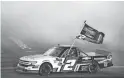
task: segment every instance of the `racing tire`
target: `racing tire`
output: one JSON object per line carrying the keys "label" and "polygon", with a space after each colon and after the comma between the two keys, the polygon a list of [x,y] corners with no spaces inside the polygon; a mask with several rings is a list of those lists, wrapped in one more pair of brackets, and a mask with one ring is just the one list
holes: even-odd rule
{"label": "racing tire", "polygon": [[100,69],[99,65],[97,61],[93,61],[90,65],[89,63],[88,71],[89,69],[89,73],[96,73],[100,71]]}
{"label": "racing tire", "polygon": [[51,64],[47,63],[45,63],[41,65],[39,71],[39,75],[43,76],[47,76],[52,72],[52,68]]}

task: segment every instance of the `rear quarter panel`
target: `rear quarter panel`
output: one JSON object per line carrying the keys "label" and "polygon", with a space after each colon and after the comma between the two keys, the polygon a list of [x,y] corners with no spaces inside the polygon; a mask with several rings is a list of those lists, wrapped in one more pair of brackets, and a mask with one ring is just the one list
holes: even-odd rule
{"label": "rear quarter panel", "polygon": [[108,59],[108,56],[93,56],[93,59],[97,61],[100,67],[100,68],[104,68],[108,67],[113,66],[112,60]]}

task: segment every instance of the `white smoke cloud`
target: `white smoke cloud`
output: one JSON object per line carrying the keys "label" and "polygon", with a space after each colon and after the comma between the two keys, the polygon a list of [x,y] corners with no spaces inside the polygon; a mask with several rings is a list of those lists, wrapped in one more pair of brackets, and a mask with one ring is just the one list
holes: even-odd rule
{"label": "white smoke cloud", "polygon": [[[123,42],[124,37],[123,36],[124,31],[123,33],[124,21],[123,23],[124,17],[124,11],[123,6],[124,8],[124,2],[108,2],[110,1],[104,2],[95,2],[97,1],[91,2],[86,2],[88,1],[83,2],[77,1],[79,2],[74,1],[68,2],[70,1],[64,2],[55,2],[57,1],[49,2],[33,2],[25,2],[27,1],[21,2],[15,2],[17,1],[11,2],[7,2],[7,1],[1,3],[2,7],[2,13],[1,11],[2,17],[2,33],[6,34],[7,35],[13,35],[9,32],[15,33],[14,37],[16,37],[20,39],[20,40],[33,41],[43,45],[42,47],[46,44],[56,44],[60,43],[65,44],[71,44],[73,39],[78,35],[82,27],[84,20],[87,20],[87,24],[100,31],[104,32],[105,34],[104,44],[103,45],[99,45],[91,44],[87,42],[83,41],[75,41],[79,44],[83,44],[82,45],[81,47],[85,47],[89,46],[94,48],[94,46],[102,48],[106,48],[117,51],[121,49],[123,53],[124,49],[123,48]],[[122,53],[113,52],[116,59],[118,63],[118,61],[120,57],[118,57],[124,54]]]}

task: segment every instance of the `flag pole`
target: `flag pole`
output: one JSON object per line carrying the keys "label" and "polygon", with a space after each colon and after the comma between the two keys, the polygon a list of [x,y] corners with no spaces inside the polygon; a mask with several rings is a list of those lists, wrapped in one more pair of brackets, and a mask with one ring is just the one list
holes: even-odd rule
{"label": "flag pole", "polygon": [[68,52],[68,54],[71,50],[76,40],[76,37],[73,41],[73,43],[72,43]]}
{"label": "flag pole", "polygon": [[[73,43],[72,43],[68,52],[68,54],[71,50],[77,38],[76,37],[73,41]],[[84,24],[86,24],[86,20],[85,19]]]}
{"label": "flag pole", "polygon": [[[81,26],[81,30],[80,30],[81,32],[86,23],[86,20],[84,20],[84,24]],[[79,34],[80,34],[80,33],[79,32]]]}

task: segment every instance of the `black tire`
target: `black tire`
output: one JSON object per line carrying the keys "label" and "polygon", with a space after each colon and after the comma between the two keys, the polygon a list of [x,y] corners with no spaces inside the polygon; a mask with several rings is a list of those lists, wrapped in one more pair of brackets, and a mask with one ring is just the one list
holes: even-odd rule
{"label": "black tire", "polygon": [[39,71],[39,75],[46,76],[47,76],[52,72],[52,68],[51,64],[47,63],[45,63],[41,65]]}
{"label": "black tire", "polygon": [[88,66],[89,73],[98,73],[96,72],[100,71],[100,69],[99,65],[97,61],[93,61],[90,65],[89,63],[89,68]]}

